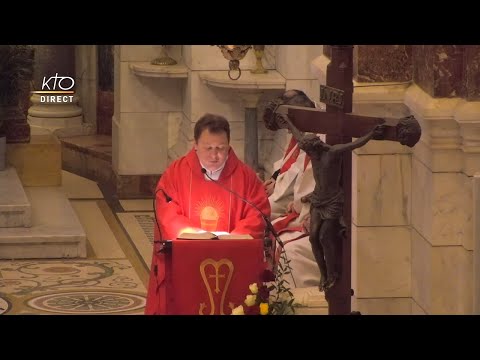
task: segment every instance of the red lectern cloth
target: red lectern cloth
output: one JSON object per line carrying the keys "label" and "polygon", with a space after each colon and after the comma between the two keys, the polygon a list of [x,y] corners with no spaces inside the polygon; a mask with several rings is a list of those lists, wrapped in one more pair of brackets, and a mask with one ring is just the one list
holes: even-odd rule
{"label": "red lectern cloth", "polygon": [[[146,314],[190,315],[215,315],[230,314],[232,309],[243,303],[246,295],[250,293],[248,287],[251,283],[260,282],[262,272],[267,266],[264,257],[262,240],[230,240],[176,240],[172,242],[172,248],[168,253],[154,254],[152,265],[152,271],[147,298]],[[155,276],[155,265],[158,269]]]}

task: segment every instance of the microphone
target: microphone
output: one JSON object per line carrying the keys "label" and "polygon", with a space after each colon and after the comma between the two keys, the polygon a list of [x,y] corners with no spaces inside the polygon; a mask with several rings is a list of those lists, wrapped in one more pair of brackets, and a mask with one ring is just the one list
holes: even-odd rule
{"label": "microphone", "polygon": [[247,204],[251,206],[259,212],[266,224],[268,229],[274,236],[276,240],[283,249],[284,245],[283,243],[279,238],[279,237],[272,224],[266,215],[254,204],[241,196],[237,193],[221,184],[217,181],[211,178],[208,174],[206,169],[202,167],[201,172],[205,175],[213,182],[227,191],[231,193],[241,200]]}

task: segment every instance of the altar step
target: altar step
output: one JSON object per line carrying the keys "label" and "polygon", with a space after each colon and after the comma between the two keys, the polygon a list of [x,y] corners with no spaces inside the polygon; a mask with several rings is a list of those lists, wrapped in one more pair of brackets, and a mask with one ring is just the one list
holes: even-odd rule
{"label": "altar step", "polygon": [[[86,257],[86,234],[77,216],[63,190],[60,186],[24,187],[10,173],[6,174],[2,171],[0,177],[9,178],[5,182],[10,181],[9,187],[0,187],[1,207],[0,220],[17,216],[14,227],[0,227],[0,259],[63,258]],[[18,208],[19,212],[15,215],[9,214],[7,202],[18,204],[11,208]],[[23,224],[19,225],[21,217]]]}
{"label": "altar step", "polygon": [[328,302],[326,301],[324,292],[320,292],[317,287],[310,287],[306,288],[298,288],[290,289],[295,299],[295,303],[299,304],[295,309],[295,315],[328,315]]}
{"label": "altar step", "polygon": [[112,137],[105,135],[62,135],[59,139],[61,143],[62,153],[62,169],[91,180],[101,184],[104,189],[108,188],[111,193],[123,199],[134,198],[145,198],[153,196],[160,174],[132,175],[122,175],[116,174],[112,167]]}
{"label": "altar step", "polygon": [[24,191],[23,187],[17,173],[13,167],[9,167],[0,172],[0,228],[9,227],[31,227],[31,206]]}
{"label": "altar step", "polygon": [[60,141],[62,146],[62,168],[67,171],[99,183],[111,184],[115,176],[112,169],[112,140],[111,136],[101,135],[77,135],[73,136],[60,137]]}

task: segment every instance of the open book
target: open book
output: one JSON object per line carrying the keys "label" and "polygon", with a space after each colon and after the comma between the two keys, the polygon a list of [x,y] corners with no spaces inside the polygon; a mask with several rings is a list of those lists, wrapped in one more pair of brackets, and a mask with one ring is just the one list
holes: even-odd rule
{"label": "open book", "polygon": [[234,239],[253,239],[252,235],[246,234],[221,234],[217,235],[211,232],[204,232],[200,233],[183,233],[178,236],[178,239],[194,240],[196,239],[200,240],[217,239],[221,240]]}

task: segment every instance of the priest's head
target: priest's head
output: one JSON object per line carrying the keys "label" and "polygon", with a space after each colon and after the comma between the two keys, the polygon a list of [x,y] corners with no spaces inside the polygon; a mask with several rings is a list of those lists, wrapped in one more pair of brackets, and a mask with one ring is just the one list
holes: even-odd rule
{"label": "priest's head", "polygon": [[195,142],[194,147],[200,162],[203,167],[210,171],[215,171],[222,167],[227,159],[228,154],[230,147],[229,143],[230,139],[230,127],[228,122],[223,116],[207,113],[196,122],[194,130],[194,138]]}

